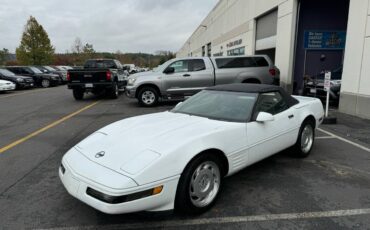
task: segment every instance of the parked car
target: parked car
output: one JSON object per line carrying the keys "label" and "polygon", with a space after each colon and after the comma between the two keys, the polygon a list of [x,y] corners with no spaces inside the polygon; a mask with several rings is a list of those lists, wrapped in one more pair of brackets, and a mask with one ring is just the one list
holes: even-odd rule
{"label": "parked car", "polygon": [[16,75],[12,72],[4,68],[0,68],[0,79],[9,81],[13,82],[16,86],[16,89],[22,89],[34,87],[34,82],[33,78],[24,76]]}
{"label": "parked car", "polygon": [[178,58],[170,60],[158,67],[153,71],[149,72],[139,73],[129,77],[128,84],[126,92],[127,96],[138,99],[139,103],[144,106],[155,106],[159,100],[178,100],[194,94],[207,87],[220,84],[239,83],[277,84],[279,84],[280,71],[274,65],[270,58],[266,55],[256,55],[254,56],[222,57],[198,57]]}
{"label": "parked car", "polygon": [[126,71],[127,70],[129,74],[134,74],[138,72],[137,67],[136,68],[135,64],[124,64],[123,67],[125,67]]}
{"label": "parked car", "polygon": [[49,74],[53,74],[58,75],[61,81],[61,83],[66,83],[67,81],[67,71],[63,71],[57,70],[49,66],[34,66],[44,73]]}
{"label": "parked car", "polygon": [[112,98],[116,99],[119,95],[119,89],[124,89],[127,83],[127,78],[121,64],[118,60],[110,59],[92,59],[86,61],[83,70],[75,69],[69,70],[67,76],[68,84],[68,88],[73,90],[73,95],[76,100],[82,100],[85,93],[90,92],[97,94],[106,93]]}
{"label": "parked car", "polygon": [[100,211],[111,214],[141,211],[159,211],[173,209],[194,214],[204,212],[214,204],[223,184],[223,178],[239,171],[244,168],[287,148],[292,147],[295,157],[307,157],[310,153],[314,143],[315,130],[323,120],[324,113],[322,103],[315,98],[288,95],[281,87],[268,85],[242,84],[229,84],[211,87],[180,103],[170,111],[139,116],[118,121],[95,132],[68,151],[63,157],[59,172],[62,183],[71,195]]}
{"label": "parked car", "polygon": [[73,69],[73,68],[69,66],[65,66],[59,65],[60,66],[55,66],[58,68],[62,70],[68,71],[69,70]]}
{"label": "parked car", "polygon": [[3,80],[0,79],[0,92],[2,92],[14,90],[16,89],[16,85],[12,82],[11,81]]}
{"label": "parked car", "polygon": [[[326,95],[327,95],[326,91],[324,89],[324,84],[325,74],[324,72],[317,75],[308,77],[305,79],[304,88],[304,95],[309,96],[316,97],[322,99],[326,99]],[[330,90],[329,92],[330,100],[337,104],[339,103],[341,85],[342,73],[342,67],[332,70],[331,73]]]}
{"label": "parked car", "polygon": [[59,76],[54,74],[46,74],[41,72],[38,68],[30,66],[7,66],[6,69],[16,74],[32,77],[36,86],[40,86],[45,88],[58,85],[61,83]]}

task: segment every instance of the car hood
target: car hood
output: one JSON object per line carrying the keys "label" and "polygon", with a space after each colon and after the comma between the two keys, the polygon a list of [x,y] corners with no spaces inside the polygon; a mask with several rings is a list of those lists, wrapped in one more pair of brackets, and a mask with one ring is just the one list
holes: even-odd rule
{"label": "car hood", "polygon": [[137,174],[141,169],[169,153],[176,147],[188,143],[189,141],[202,135],[207,135],[218,129],[224,122],[212,120],[205,118],[177,113],[167,112],[162,112],[121,120],[105,127],[99,130],[88,137],[75,146],[75,149],[84,155],[92,161],[116,171],[122,174],[130,176]]}
{"label": "car hood", "polygon": [[137,79],[139,81],[150,79],[156,78],[160,76],[161,76],[161,74],[157,72],[150,71],[148,72],[137,73],[129,76],[129,80],[130,78],[133,79]]}
{"label": "car hood", "polygon": [[0,79],[0,83],[5,84],[13,84],[11,81],[5,80]]}

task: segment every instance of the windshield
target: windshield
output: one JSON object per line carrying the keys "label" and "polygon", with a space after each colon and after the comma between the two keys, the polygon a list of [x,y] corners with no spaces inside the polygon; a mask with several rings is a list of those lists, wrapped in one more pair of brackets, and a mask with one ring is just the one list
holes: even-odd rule
{"label": "windshield", "polygon": [[48,66],[44,66],[44,68],[50,71],[55,71],[55,69],[53,69],[53,68]]}
{"label": "windshield", "polygon": [[0,69],[0,73],[3,75],[8,77],[15,76],[15,74],[8,70],[4,69]]}
{"label": "windshield", "polygon": [[174,61],[174,59],[170,59],[172,60],[169,60],[166,62],[160,65],[153,69],[153,72],[160,72],[164,71],[164,70],[168,65]]}
{"label": "windshield", "polygon": [[254,104],[258,94],[251,93],[235,92],[222,91],[204,90],[190,98],[184,102],[174,108],[171,112],[180,113],[204,117],[211,119],[228,121],[239,122],[246,122],[250,119]]}
{"label": "windshield", "polygon": [[38,68],[34,67],[29,67],[34,73],[41,74],[42,73]]}

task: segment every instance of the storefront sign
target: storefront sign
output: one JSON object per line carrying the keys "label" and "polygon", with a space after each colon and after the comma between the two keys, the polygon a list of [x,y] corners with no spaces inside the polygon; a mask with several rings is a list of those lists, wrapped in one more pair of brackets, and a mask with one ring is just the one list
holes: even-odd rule
{"label": "storefront sign", "polygon": [[227,43],[226,47],[229,48],[242,44],[242,39],[238,39],[238,40],[231,42]]}
{"label": "storefront sign", "polygon": [[346,32],[344,31],[305,31],[304,34],[304,48],[307,49],[344,49],[345,47],[346,36]]}

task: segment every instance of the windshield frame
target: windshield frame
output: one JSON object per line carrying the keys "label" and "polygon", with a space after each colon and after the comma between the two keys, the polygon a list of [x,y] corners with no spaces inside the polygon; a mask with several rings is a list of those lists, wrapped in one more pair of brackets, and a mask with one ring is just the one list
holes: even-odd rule
{"label": "windshield frame", "polygon": [[191,97],[197,96],[196,95],[205,91],[214,92],[224,93],[237,94],[249,96],[254,96],[253,105],[248,115],[247,113],[246,116],[245,120],[233,119],[225,119],[218,117],[203,114],[191,113],[183,111],[178,111],[175,109],[179,107],[177,106],[180,106],[188,100],[190,99],[190,98],[180,104],[179,104],[169,111],[169,112],[176,113],[185,114],[191,116],[196,116],[206,118],[212,120],[222,121],[226,122],[241,123],[247,123],[251,121],[254,110],[255,105],[258,99],[259,94],[258,93],[238,92],[229,91],[213,90],[203,90]]}

